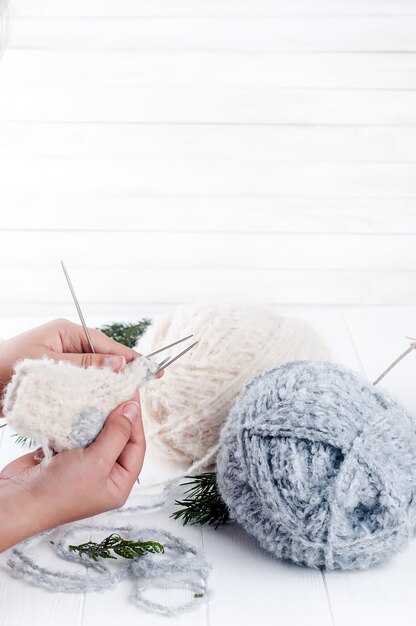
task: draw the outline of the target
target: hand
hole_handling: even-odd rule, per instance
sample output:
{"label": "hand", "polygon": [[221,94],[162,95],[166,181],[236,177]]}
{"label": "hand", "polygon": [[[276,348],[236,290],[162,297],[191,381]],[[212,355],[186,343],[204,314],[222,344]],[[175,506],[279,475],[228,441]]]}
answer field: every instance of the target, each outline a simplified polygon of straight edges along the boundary
{"label": "hand", "polygon": [[[139,353],[115,341],[96,329],[89,329],[92,342],[97,354],[91,353],[89,345],[82,327],[65,319],[56,319],[0,343],[0,396],[10,380],[14,365],[17,361],[26,358],[40,359],[45,355],[57,361],[66,360],[83,367],[93,365],[110,368],[114,371],[119,371],[123,369],[125,364],[137,357]],[[158,377],[164,373],[160,372]]]}
{"label": "hand", "polygon": [[29,536],[61,524],[85,518],[105,511],[123,506],[142,468],[146,446],[141,414],[139,394],[135,393],[132,399],[118,406],[108,417],[101,431],[93,443],[85,449],[74,449],[55,454],[47,466],[39,463],[39,450],[26,454],[7,465],[0,473],[0,552]]}

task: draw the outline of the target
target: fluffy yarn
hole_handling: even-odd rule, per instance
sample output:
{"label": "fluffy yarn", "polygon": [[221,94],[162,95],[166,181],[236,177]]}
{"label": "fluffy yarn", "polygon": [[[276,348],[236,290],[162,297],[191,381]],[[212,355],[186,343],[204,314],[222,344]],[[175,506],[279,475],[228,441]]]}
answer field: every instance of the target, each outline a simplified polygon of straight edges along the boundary
{"label": "fluffy yarn", "polygon": [[143,415],[148,435],[152,435],[155,442],[176,461],[189,465],[188,473],[213,464],[218,448],[219,432],[236,397],[245,383],[262,370],[292,359],[327,358],[327,349],[319,335],[303,322],[280,316],[265,307],[236,304],[202,304],[194,306],[183,306],[153,324],[138,343],[138,351],[148,353],[192,332],[199,344],[176,363],[174,368],[167,369],[163,378],[155,386],[151,381],[141,393]]}
{"label": "fluffy yarn", "polygon": [[[75,592],[80,593],[110,589],[126,578],[133,580],[133,587],[130,599],[136,605],[152,612],[171,617],[177,616],[183,613],[200,607],[201,603],[207,602],[211,595],[207,582],[210,568],[201,552],[183,540],[162,529],[136,529],[130,525],[117,527],[105,525],[87,524],[77,524],[62,533],[55,545],[58,556],[64,560],[82,564],[88,569],[88,573],[81,574],[71,571],[54,570],[38,564],[30,554],[30,545],[40,537],[48,535],[56,529],[49,530],[21,542],[11,550],[11,557],[7,562],[15,576],[54,592]],[[131,560],[120,559],[116,570],[103,560],[95,561],[87,555],[71,551],[68,547],[71,537],[80,531],[97,531],[122,533],[127,539],[144,541],[156,539],[164,544],[165,555],[148,554]],[[146,599],[145,592],[161,579],[169,585],[190,591],[192,595],[190,600],[172,607]]]}
{"label": "fluffy yarn", "polygon": [[416,453],[415,423],[402,407],[391,397],[348,370],[327,362],[296,361],[264,372],[248,383],[238,397],[222,430],[217,465],[219,490],[233,518],[258,540],[263,547],[278,557],[314,568],[339,569],[366,568],[387,558],[406,544],[415,529]]}
{"label": "fluffy yarn", "polygon": [[78,447],[85,447],[93,441],[100,431],[106,418],[115,406],[128,399],[151,378],[158,367],[157,363],[145,357],[136,358],[120,372],[114,372],[109,369],[94,366],[85,368],[63,361],[56,362],[47,357],[39,360],[25,359],[16,364],[12,378],[5,390],[3,401],[3,413],[11,427],[19,434],[33,439],[43,448],[46,460],[50,459],[53,450],[57,452]]}

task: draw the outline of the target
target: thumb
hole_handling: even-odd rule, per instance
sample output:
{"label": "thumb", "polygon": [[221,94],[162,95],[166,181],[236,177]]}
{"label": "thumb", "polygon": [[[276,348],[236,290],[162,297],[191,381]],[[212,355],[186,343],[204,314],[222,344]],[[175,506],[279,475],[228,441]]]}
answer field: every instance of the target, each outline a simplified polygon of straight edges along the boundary
{"label": "thumb", "polygon": [[99,458],[108,460],[112,467],[115,463],[131,437],[133,426],[137,419],[141,419],[141,411],[139,402],[130,400],[116,407],[109,415],[106,420],[102,429],[94,441],[87,449],[89,454],[95,455]]}
{"label": "thumb", "polygon": [[65,353],[63,354],[54,354],[52,358],[60,361],[64,360],[85,368],[91,366],[106,367],[114,371],[120,371],[126,366],[126,357],[119,355],[84,353]]}

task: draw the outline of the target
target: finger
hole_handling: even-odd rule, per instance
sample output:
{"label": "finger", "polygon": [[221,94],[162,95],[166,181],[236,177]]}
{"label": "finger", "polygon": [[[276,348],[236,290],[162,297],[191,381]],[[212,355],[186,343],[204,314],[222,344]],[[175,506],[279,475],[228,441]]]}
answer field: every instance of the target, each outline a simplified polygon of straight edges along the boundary
{"label": "finger", "polygon": [[[89,367],[93,365],[99,367],[106,367],[115,372],[122,371],[126,364],[126,360],[124,356],[108,354],[79,353],[48,353],[50,357],[57,362],[64,360],[84,368]],[[164,373],[162,369],[156,376],[156,378],[161,378]]]}
{"label": "finger", "polygon": [[[89,329],[89,331],[94,348],[97,352],[117,355],[125,357],[127,364],[142,354],[125,346],[110,338],[102,332],[96,329]],[[161,378],[165,372],[163,370],[156,375],[156,378]],[[86,349],[88,352],[89,348],[87,343]]]}
{"label": "finger", "polygon": [[101,431],[95,440],[86,450],[87,453],[96,457],[96,459],[103,459],[108,463],[110,470],[128,442],[131,436],[134,421],[141,418],[140,404],[134,401],[127,401],[117,407],[108,416]]}
{"label": "finger", "polygon": [[124,356],[120,355],[107,354],[77,353],[52,353],[51,356],[55,361],[61,361],[63,360],[85,368],[91,366],[106,367],[114,371],[121,371],[126,366],[126,360]]}
{"label": "finger", "polygon": [[[129,362],[138,357],[140,353],[116,341],[97,329],[88,328],[94,348],[98,352],[106,354],[111,354],[124,356],[127,362]],[[88,343],[86,345],[86,351],[90,350]],[[82,331],[84,335],[83,328]]]}
{"label": "finger", "polygon": [[[139,475],[141,471],[143,464],[146,448],[145,436],[142,419],[141,418],[137,418],[133,426],[130,438],[117,460],[117,464],[120,466],[129,474],[131,486],[132,486]],[[140,404],[139,394],[137,393],[132,397]]]}
{"label": "finger", "polygon": [[21,456],[16,459],[12,461],[2,469],[0,474],[0,478],[7,478],[21,472],[26,469],[33,467],[39,464],[39,449]]}

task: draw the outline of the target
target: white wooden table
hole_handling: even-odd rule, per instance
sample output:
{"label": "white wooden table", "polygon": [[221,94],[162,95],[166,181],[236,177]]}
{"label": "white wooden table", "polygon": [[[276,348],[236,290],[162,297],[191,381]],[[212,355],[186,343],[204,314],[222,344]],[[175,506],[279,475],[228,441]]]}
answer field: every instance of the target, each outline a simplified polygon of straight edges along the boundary
{"label": "white wooden table", "polygon": [[[203,624],[219,626],[225,623],[249,626],[253,624],[302,626],[306,624],[324,626],[367,626],[371,624],[386,626],[399,623],[403,626],[414,625],[414,590],[416,586],[416,542],[389,562],[365,572],[323,573],[298,567],[273,559],[239,528],[229,526],[216,531],[210,528],[184,527],[168,517],[173,508],[169,506],[165,510],[128,517],[128,522],[143,526],[155,526],[169,530],[204,549],[207,558],[213,567],[209,583],[215,595],[207,606],[172,621],[182,624]],[[112,591],[80,595],[48,592],[11,577],[5,553],[0,556],[0,624],[10,626],[42,626],[46,623],[58,623],[64,626],[109,626],[119,622],[129,626],[143,621],[150,626],[167,623],[166,618],[145,613],[131,604],[128,599],[129,587],[127,582]],[[372,381],[406,344],[405,335],[415,333],[416,308],[373,308],[327,309],[296,309],[296,314],[310,321],[323,335],[331,347],[334,359],[364,374]],[[416,355],[411,354],[386,378],[385,387],[400,397],[410,410],[416,411],[415,377],[416,373]],[[143,482],[151,482],[157,477],[166,477],[173,468],[152,452],[152,446],[143,471]],[[1,466],[22,452],[5,428],[1,430],[0,461]],[[21,318],[1,320],[3,338],[41,321]],[[161,588],[152,591],[149,597],[172,604],[185,599],[184,593]],[[33,551],[37,557],[56,564],[51,555],[51,548],[46,538]],[[138,486],[132,493],[127,505],[141,502],[143,497]],[[102,318],[94,318],[91,323],[101,323]]]}
{"label": "white wooden table", "polygon": [[[0,63],[0,338],[58,316],[76,317],[58,260],[65,258],[89,324],[154,316],[186,301],[227,299],[266,303],[309,320],[325,335],[336,359],[373,379],[405,346],[404,336],[416,333],[416,0],[10,0],[11,35]],[[416,546],[368,572],[323,574],[274,561],[238,528],[211,529],[185,528],[169,519],[170,509],[138,518],[134,523],[166,527],[203,548],[213,567],[210,583],[216,597],[206,607],[177,621],[183,624],[321,626],[413,626],[415,612]],[[48,593],[10,578],[5,555],[0,555],[0,626],[69,626],[165,624],[167,619],[146,615],[130,604],[125,584],[112,592],[80,596]],[[411,410],[416,410],[415,355],[411,354],[385,381]],[[0,431],[0,466],[21,453],[5,428]],[[143,482],[170,470],[153,452],[147,454]],[[163,589],[154,592],[153,598],[174,603],[178,595]],[[132,503],[141,500],[140,487],[131,496]],[[48,559],[48,544],[36,551]]]}

